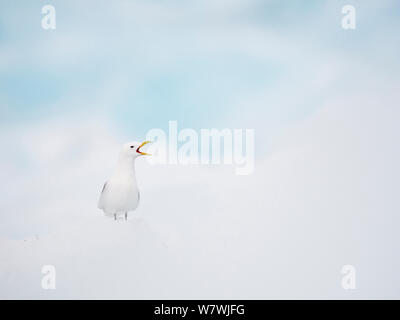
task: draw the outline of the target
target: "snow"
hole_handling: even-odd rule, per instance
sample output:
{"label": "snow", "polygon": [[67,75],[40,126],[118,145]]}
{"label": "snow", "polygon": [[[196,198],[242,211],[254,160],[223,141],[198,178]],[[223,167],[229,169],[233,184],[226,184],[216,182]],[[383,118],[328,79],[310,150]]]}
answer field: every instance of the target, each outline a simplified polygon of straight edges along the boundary
{"label": "snow", "polygon": [[[268,156],[257,160],[255,174],[248,176],[235,176],[228,167],[152,166],[144,162],[138,162],[138,179],[142,197],[139,209],[129,221],[116,221],[102,216],[96,206],[102,175],[112,163],[110,159],[97,157],[96,152],[104,152],[104,148],[95,147],[84,157],[76,159],[74,171],[58,170],[62,163],[55,166],[51,181],[40,181],[47,191],[36,190],[40,197],[37,204],[28,199],[32,207],[17,220],[2,218],[3,230],[0,242],[0,298],[77,299],[93,298],[172,299],[179,298],[236,299],[297,298],[397,298],[400,278],[397,272],[399,265],[399,206],[395,190],[399,190],[399,150],[393,146],[399,137],[398,124],[399,110],[383,100],[371,101],[356,96],[352,101],[328,104],[312,117],[287,133]],[[341,268],[346,264],[354,265],[357,272],[357,290],[344,290],[341,286]],[[45,290],[41,288],[42,265],[54,265],[56,269],[56,290]],[[24,237],[5,236],[5,229],[23,225]],[[27,188],[37,183],[38,176],[33,176],[30,184],[19,184],[14,192],[28,194]],[[74,189],[70,182],[80,176],[82,183]],[[93,164],[89,173],[83,174],[88,162]],[[95,127],[97,141],[101,130]],[[70,190],[64,194],[55,191]],[[40,139],[48,135],[45,130]]]}

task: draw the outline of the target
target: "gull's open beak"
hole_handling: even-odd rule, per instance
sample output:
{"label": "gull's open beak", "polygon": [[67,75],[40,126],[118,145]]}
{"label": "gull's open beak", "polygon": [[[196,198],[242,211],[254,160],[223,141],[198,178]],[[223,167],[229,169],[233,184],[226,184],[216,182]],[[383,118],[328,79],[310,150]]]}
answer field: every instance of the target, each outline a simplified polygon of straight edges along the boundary
{"label": "gull's open beak", "polygon": [[137,148],[137,152],[141,154],[142,155],[151,155],[151,154],[143,152],[140,151],[140,148],[147,144],[151,142],[152,141],[146,141],[144,142]]}

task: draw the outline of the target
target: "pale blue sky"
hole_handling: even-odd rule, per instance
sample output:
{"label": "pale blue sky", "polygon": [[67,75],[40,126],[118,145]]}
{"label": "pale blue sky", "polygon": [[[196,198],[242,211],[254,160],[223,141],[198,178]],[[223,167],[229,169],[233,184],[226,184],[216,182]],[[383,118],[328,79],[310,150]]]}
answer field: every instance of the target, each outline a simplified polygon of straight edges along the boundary
{"label": "pale blue sky", "polygon": [[49,1],[1,1],[0,22],[0,88],[1,122],[5,125],[42,121],[48,117],[72,114],[93,119],[100,116],[120,127],[122,136],[143,136],[148,129],[156,127],[166,128],[169,120],[178,120],[181,127],[206,128],[240,127],[256,128],[262,136],[267,136],[297,120],[302,119],[323,105],[325,101],[349,90],[364,90],[367,86],[365,77],[374,77],[379,82],[391,81],[398,76],[399,36],[399,4],[394,1],[352,1],[357,10],[357,30],[345,31],[340,26],[342,5],[347,1],[236,1],[67,1],[51,1],[57,11],[57,30],[48,32],[41,28],[41,7]]}

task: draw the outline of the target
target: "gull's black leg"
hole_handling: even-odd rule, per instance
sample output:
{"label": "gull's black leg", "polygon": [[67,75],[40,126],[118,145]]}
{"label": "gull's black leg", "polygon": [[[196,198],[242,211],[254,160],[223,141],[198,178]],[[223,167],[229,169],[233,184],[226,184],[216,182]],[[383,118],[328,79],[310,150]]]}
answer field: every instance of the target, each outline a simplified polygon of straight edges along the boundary
{"label": "gull's black leg", "polygon": [[114,215],[114,219],[116,222],[117,219],[116,212]]}
{"label": "gull's black leg", "polygon": [[127,212],[125,212],[125,219],[127,222]]}

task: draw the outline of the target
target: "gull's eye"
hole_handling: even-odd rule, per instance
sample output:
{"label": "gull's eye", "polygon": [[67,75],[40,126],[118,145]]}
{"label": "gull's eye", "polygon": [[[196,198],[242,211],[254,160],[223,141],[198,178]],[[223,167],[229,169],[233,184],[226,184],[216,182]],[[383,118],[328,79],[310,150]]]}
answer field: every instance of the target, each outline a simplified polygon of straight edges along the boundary
{"label": "gull's eye", "polygon": [[131,147],[130,145],[130,148],[134,148],[133,144]]}

